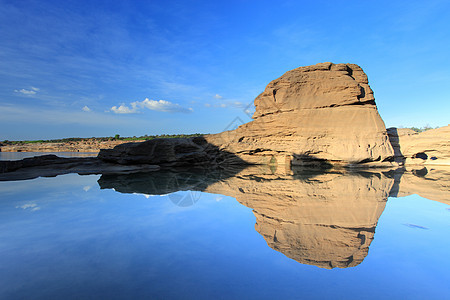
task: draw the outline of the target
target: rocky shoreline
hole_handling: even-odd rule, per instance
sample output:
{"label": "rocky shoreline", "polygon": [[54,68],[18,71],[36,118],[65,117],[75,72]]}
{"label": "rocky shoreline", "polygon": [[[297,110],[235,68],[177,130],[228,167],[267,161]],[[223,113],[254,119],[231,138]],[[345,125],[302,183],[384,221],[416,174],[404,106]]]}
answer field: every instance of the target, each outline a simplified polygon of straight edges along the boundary
{"label": "rocky shoreline", "polygon": [[[0,152],[81,152],[98,153],[102,149],[111,149],[121,144],[129,143],[129,141],[120,140],[116,140],[102,141],[94,139],[86,139],[82,141],[58,142],[59,143],[48,142],[43,142],[9,145],[0,143]],[[134,142],[141,142],[145,140],[138,140]]]}
{"label": "rocky shoreline", "polygon": [[[237,129],[216,134],[182,138],[158,138],[142,142],[110,141],[103,142],[85,141],[67,143],[22,145],[11,147],[2,147],[2,151],[28,151],[45,152],[49,151],[98,152],[97,158],[84,159],[78,158],[64,159],[53,156],[32,158],[17,162],[0,162],[1,181],[13,177],[19,172],[18,178],[31,178],[40,172],[45,176],[71,172],[82,173],[98,173],[119,171],[155,170],[173,168],[205,168],[209,170],[251,165],[269,165],[276,169],[289,169],[294,166],[365,168],[401,168],[406,165],[450,165],[450,125],[418,134],[407,130],[393,128],[387,129],[377,110],[375,99],[366,75],[360,67],[354,64],[322,63],[292,70],[269,83],[264,91],[254,101],[256,109],[251,122],[241,125]],[[27,176],[27,170],[33,175]]]}

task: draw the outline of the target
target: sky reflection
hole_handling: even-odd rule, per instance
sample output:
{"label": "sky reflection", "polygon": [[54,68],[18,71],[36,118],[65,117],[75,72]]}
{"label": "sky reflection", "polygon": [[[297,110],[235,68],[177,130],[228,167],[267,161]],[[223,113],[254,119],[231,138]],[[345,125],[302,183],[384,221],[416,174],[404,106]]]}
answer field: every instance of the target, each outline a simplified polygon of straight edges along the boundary
{"label": "sky reflection", "polygon": [[[16,182],[0,182],[0,191],[0,297],[5,299],[30,298],[38,299],[59,298],[185,298],[197,299],[224,298],[272,298],[295,299],[302,298],[439,298],[450,293],[448,286],[448,264],[445,259],[450,245],[448,237],[449,213],[447,205],[425,199],[415,195],[402,198],[390,198],[376,228],[376,233],[368,255],[361,264],[352,268],[329,270],[299,263],[272,249],[255,229],[256,218],[250,209],[229,196],[196,192],[200,195],[194,205],[182,206],[175,205],[169,195],[122,194],[111,190],[100,190],[97,181],[100,177],[71,175]],[[430,230],[420,230],[403,224],[414,224]],[[176,193],[182,197],[189,195],[190,191]]]}

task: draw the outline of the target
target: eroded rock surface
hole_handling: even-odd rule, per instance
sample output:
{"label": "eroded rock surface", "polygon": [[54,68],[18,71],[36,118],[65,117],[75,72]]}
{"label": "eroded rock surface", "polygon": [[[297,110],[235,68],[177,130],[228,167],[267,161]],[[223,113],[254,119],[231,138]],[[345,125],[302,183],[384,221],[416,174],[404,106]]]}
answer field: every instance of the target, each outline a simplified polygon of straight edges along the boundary
{"label": "eroded rock surface", "polygon": [[279,78],[269,83],[265,90],[254,101],[256,110],[253,116],[253,121],[243,125],[235,130],[204,136],[204,145],[198,145],[195,139],[165,141],[155,140],[144,142],[145,146],[137,146],[130,144],[121,145],[111,150],[100,151],[99,158],[120,163],[127,163],[135,160],[134,155],[140,159],[158,164],[162,156],[165,163],[182,163],[186,162],[198,164],[204,159],[215,160],[214,154],[232,153],[241,163],[260,164],[272,163],[280,165],[287,164],[299,165],[320,162],[327,162],[347,164],[374,163],[379,164],[392,158],[394,153],[386,132],[385,126],[377,111],[372,90],[369,86],[367,77],[359,66],[352,64],[341,64],[323,63],[312,66],[298,68],[288,72]]}
{"label": "eroded rock surface", "polygon": [[302,67],[289,71],[279,78],[269,83],[265,90],[255,100],[255,111],[252,122],[242,125],[236,130],[206,137],[209,142],[237,155],[246,161],[254,163],[266,163],[276,160],[278,164],[291,163],[295,165],[314,160],[344,163],[382,162],[393,157],[394,153],[388,139],[384,123],[378,113],[372,91],[368,84],[367,76],[359,66],[352,64],[341,64],[323,63],[312,66]]}
{"label": "eroded rock surface", "polygon": [[410,129],[390,128],[388,130],[389,138],[395,151],[395,159],[407,165],[450,165],[450,125],[443,127],[429,130],[419,133],[417,133]]}
{"label": "eroded rock surface", "polygon": [[99,152],[98,158],[104,161],[121,164],[135,164],[139,163],[154,164],[164,167],[193,167],[197,166],[208,167],[217,167],[221,165],[242,164],[247,163],[234,154],[209,143],[204,137],[192,137],[190,138],[155,139],[140,143],[129,143],[120,145],[112,149],[105,149]]}

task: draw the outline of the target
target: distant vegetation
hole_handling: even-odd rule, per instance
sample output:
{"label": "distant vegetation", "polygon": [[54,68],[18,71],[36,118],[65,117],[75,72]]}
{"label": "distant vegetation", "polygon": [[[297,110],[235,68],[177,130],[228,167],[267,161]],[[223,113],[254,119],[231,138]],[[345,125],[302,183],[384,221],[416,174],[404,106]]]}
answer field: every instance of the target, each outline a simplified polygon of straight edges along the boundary
{"label": "distant vegetation", "polygon": [[66,143],[70,142],[91,141],[95,141],[99,142],[106,141],[116,141],[114,140],[130,141],[149,140],[157,138],[183,138],[201,136],[204,134],[195,133],[197,134],[188,134],[166,135],[167,134],[159,135],[146,135],[138,137],[137,136],[129,137],[121,137],[118,133],[113,137],[102,137],[80,138],[65,138],[61,139],[41,140],[36,140],[14,141],[5,140],[1,143],[4,145],[17,145],[37,143]]}
{"label": "distant vegetation", "polygon": [[[427,125],[428,126],[420,127],[421,128],[413,127],[407,127],[405,128],[410,129],[414,131],[419,133],[422,132],[433,129],[436,129],[432,127],[431,127]],[[440,127],[435,127],[438,128]],[[402,126],[401,128],[403,128]]]}

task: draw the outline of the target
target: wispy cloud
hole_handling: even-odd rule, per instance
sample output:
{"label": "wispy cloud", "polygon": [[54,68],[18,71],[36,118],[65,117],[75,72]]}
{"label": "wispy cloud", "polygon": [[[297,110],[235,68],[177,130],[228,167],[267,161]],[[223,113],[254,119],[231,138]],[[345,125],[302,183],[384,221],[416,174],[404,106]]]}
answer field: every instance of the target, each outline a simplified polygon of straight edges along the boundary
{"label": "wispy cloud", "polygon": [[244,109],[246,105],[246,104],[240,101],[238,101],[234,99],[229,99],[222,96],[218,94],[216,94],[212,97],[216,100],[212,102],[214,103],[204,103],[204,106],[210,108],[233,108]]}
{"label": "wispy cloud", "polygon": [[205,103],[204,106],[210,108],[236,108],[241,109],[245,108],[245,104],[239,101],[228,100],[220,103]]}
{"label": "wispy cloud", "polygon": [[35,95],[39,90],[39,88],[33,87],[29,88],[31,89],[26,89],[14,90],[14,92],[19,93],[26,95]]}
{"label": "wispy cloud", "polygon": [[16,208],[20,208],[24,210],[28,210],[35,211],[40,210],[40,207],[35,203],[28,203],[24,204],[20,206],[16,206]]}
{"label": "wispy cloud", "polygon": [[142,101],[138,101],[130,103],[130,106],[123,104],[119,106],[112,106],[111,111],[117,114],[131,114],[140,112],[140,109],[144,109],[144,108],[156,111],[174,113],[178,112],[181,113],[190,113],[194,110],[191,108],[187,108],[183,107],[178,104],[169,101],[163,100],[151,100],[147,98]]}

